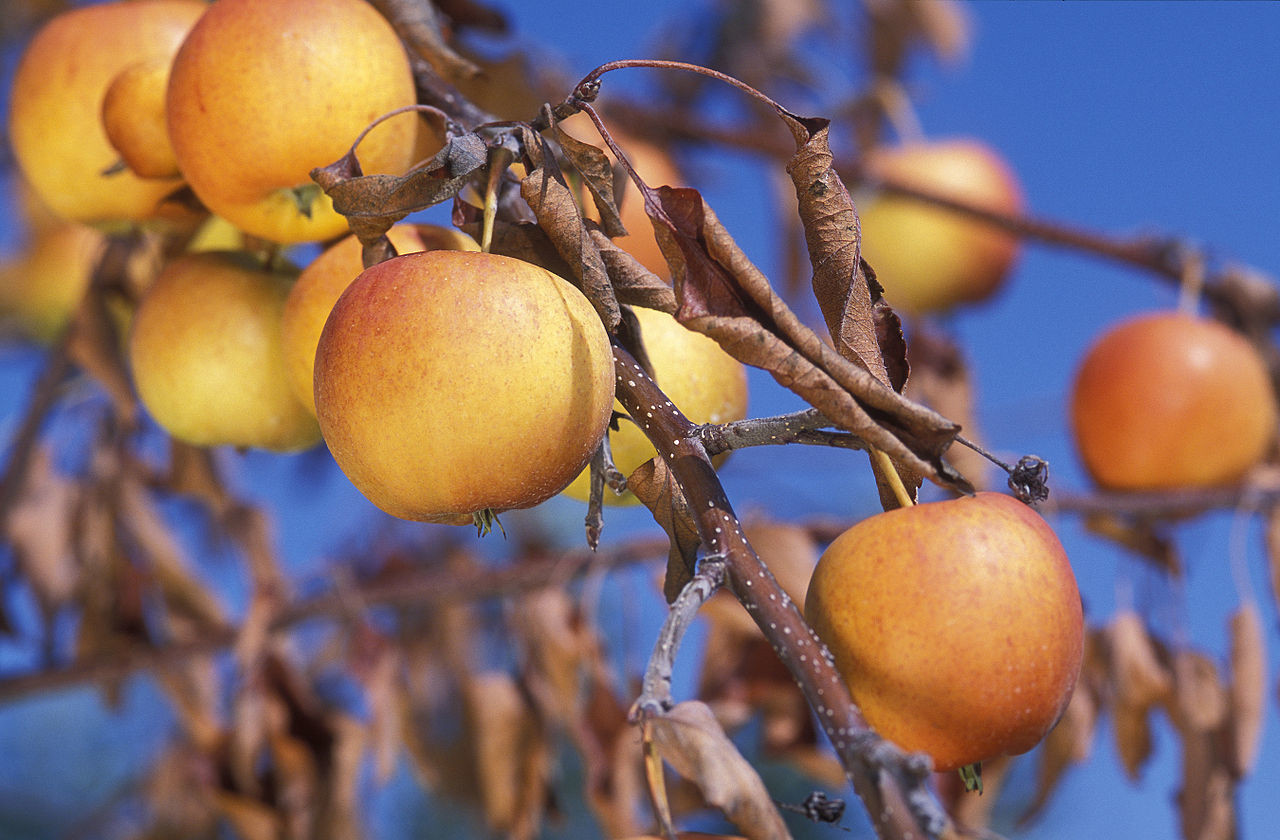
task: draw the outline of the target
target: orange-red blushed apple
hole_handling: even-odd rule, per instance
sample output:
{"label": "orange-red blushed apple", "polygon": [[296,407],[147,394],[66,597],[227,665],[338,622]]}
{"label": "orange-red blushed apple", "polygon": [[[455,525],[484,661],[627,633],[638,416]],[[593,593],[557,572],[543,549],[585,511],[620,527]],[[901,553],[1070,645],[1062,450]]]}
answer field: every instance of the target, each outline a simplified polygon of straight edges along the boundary
{"label": "orange-red blushed apple", "polygon": [[[647,353],[659,386],[672,402],[694,423],[723,423],[746,418],[749,387],[745,367],[722,349],[713,339],[684,327],[672,316],[656,310],[634,307]],[[609,432],[611,453],[616,466],[625,476],[656,455],[656,450],[640,427],[630,420],[619,420],[618,430]],[[583,501],[589,497],[589,469],[576,478],[565,491],[570,497]],[[603,499],[608,504],[634,504],[639,501],[629,491],[620,496],[606,489]],[[722,464],[726,456],[716,456],[715,465]],[[624,411],[619,402],[615,410]]]}
{"label": "orange-red blushed apple", "polygon": [[105,236],[97,229],[80,223],[58,220],[55,224],[34,230],[29,246],[17,257],[0,266],[0,311],[6,319],[12,319],[21,332],[40,342],[52,342],[67,325],[88,288],[93,270],[105,247]]}
{"label": "orange-red blushed apple", "polygon": [[1170,311],[1140,315],[1109,328],[1091,347],[1078,368],[1071,395],[1071,422],[1076,446],[1087,471],[1101,487],[1120,490],[1149,490],[1220,485],[1236,481],[1266,456],[1277,435],[1277,408],[1270,373],[1258,352],[1240,335],[1218,321]]}
{"label": "orange-red blushed apple", "polygon": [[1068,703],[1080,669],[1083,650],[1083,615],[1076,581],[1063,548],[1048,524],[1028,506],[1006,494],[980,493],[975,496],[912,506],[869,517],[844,532],[824,552],[810,582],[805,607],[806,618],[828,647],[855,701],[873,730],[905,749],[930,754],[936,769],[945,770],[1029,750],[1049,731]]}
{"label": "orange-red blushed apple", "polygon": [[208,5],[200,0],[134,0],[73,8],[51,19],[36,35],[21,59],[13,83],[9,122],[10,138],[20,168],[42,201],[61,217],[91,224],[143,220],[154,216],[163,199],[182,185],[178,178],[145,179],[130,171],[103,174],[120,161],[120,154],[111,146],[102,123],[103,100],[109,85],[123,69],[141,61],[167,63]]}
{"label": "orange-red blushed apple", "polygon": [[[366,0],[218,0],[198,22],[174,59],[167,95],[168,128],[178,163],[192,189],[205,205],[248,233],[281,243],[328,239],[348,232],[348,224],[308,175],[312,169],[339,160],[368,125],[387,112],[417,102],[408,56],[391,25]],[[413,161],[419,118],[413,112],[387,120],[371,131],[357,151],[364,173],[402,173]]]}
{"label": "orange-red blushed apple", "polygon": [[[991,296],[1002,285],[1020,249],[1017,238],[1004,230],[968,216],[905,197],[882,193],[858,202],[862,233],[862,254],[875,270],[888,302],[896,308],[915,314],[945,311],[957,305],[981,301]],[[866,162],[867,173],[993,211],[1016,214],[1024,206],[1020,186],[1007,164],[986,145],[968,138],[918,143],[873,151]]]}
{"label": "orange-red blushed apple", "polygon": [[188,253],[170,262],[143,297],[134,316],[129,345],[129,359],[139,397],[154,420],[176,438],[200,446],[230,445],[281,451],[298,451],[319,442],[319,431],[314,417],[292,393],[285,367],[280,334],[280,315],[295,273],[265,269],[246,254],[227,252]]}
{"label": "orange-red blushed apple", "polygon": [[314,372],[316,409],[323,435],[338,465],[362,493],[384,511],[405,519],[463,524],[480,512],[532,507],[562,490],[587,463],[607,429],[614,396],[614,371],[609,338],[593,307],[577,288],[543,268],[511,258],[469,251],[435,250],[398,256],[367,269],[344,292],[329,315],[317,347]]}
{"label": "orange-red blushed apple", "polygon": [[[282,337],[291,385],[296,396],[315,412],[313,376],[316,348],[326,320],[342,293],[364,269],[361,242],[353,233],[327,249],[303,269],[286,302],[282,318]],[[455,229],[432,225],[398,224],[388,230],[388,237],[398,254],[440,249],[479,251],[479,245],[468,235]]]}

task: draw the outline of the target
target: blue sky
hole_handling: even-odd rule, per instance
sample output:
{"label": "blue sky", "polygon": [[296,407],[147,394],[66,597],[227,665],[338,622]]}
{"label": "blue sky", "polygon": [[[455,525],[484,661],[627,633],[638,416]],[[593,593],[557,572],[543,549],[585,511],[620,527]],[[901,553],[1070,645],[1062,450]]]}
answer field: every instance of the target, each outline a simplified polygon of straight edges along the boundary
{"label": "blue sky", "polygon": [[[1022,180],[1032,214],[1119,235],[1149,232],[1184,235],[1215,259],[1244,262],[1280,274],[1280,82],[1275,55],[1280,3],[982,2],[968,5],[975,41],[968,61],[949,69],[920,61],[909,78],[926,135],[977,135],[1003,153]],[[1160,280],[1090,256],[1031,244],[1000,299],[955,315],[945,324],[968,349],[982,402],[980,421],[987,442],[1003,453],[1035,452],[1051,460],[1055,488],[1073,489],[1086,486],[1066,435],[1065,396],[1078,356],[1102,326],[1133,312],[1173,306],[1176,293]],[[1175,598],[1195,640],[1221,660],[1226,648],[1225,621],[1237,598],[1226,565],[1231,523],[1226,516],[1178,531],[1188,568],[1185,586],[1177,594],[1120,551],[1083,535],[1074,520],[1054,518],[1073,560],[1092,618],[1108,616],[1119,592],[1133,592],[1140,606]],[[1157,733],[1156,756],[1140,785],[1125,781],[1105,730],[1088,765],[1072,773],[1043,820],[1020,836],[1043,838],[1074,836],[1175,837],[1179,747],[1167,729]],[[788,448],[735,454],[722,475],[738,510],[768,507],[781,515],[866,513],[873,506],[861,457]],[[691,0],[651,0],[636,20],[612,5],[578,0],[507,1],[517,31],[563,54],[563,66],[572,78],[609,59],[646,55],[652,24],[682,14]],[[324,554],[358,532],[369,510],[339,478],[299,487],[300,463],[250,455],[237,469],[280,501],[278,528],[294,569],[318,573]],[[766,187],[734,174],[751,169],[716,166],[690,175],[749,253],[767,271],[776,267]],[[47,739],[29,734],[34,721],[79,720],[88,732],[47,754],[38,767],[57,777],[84,757],[72,745],[114,743],[101,731],[107,712],[70,716],[59,699],[41,710],[0,710],[0,755],[32,755]],[[1280,821],[1280,733],[1273,694],[1259,769],[1242,785],[1239,804],[1244,836],[1266,836]],[[0,352],[0,397],[5,427],[11,424],[38,361],[28,353]],[[1280,668],[1276,609],[1267,587],[1256,527],[1246,528],[1250,567],[1268,631],[1272,682]],[[753,377],[753,415],[796,406],[765,377]],[[543,517],[568,538],[580,532],[580,507],[556,500]],[[607,526],[615,536],[643,526],[643,514],[633,511],[614,515]],[[125,706],[145,718],[155,699],[142,689]],[[14,791],[16,767],[0,765],[0,798]],[[1030,772],[1024,768],[1011,795],[1026,795]],[[321,515],[329,529],[314,527]]]}

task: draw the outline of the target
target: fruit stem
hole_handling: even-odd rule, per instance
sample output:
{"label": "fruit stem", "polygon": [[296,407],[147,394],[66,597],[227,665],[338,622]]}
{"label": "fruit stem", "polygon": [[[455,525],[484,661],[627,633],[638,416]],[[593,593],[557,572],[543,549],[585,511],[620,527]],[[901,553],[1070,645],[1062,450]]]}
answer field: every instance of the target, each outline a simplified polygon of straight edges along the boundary
{"label": "fruit stem", "polygon": [[488,170],[483,209],[480,246],[483,253],[491,253],[493,229],[498,205],[498,188],[503,174],[514,158],[512,152],[503,146],[490,147],[488,154]]}
{"label": "fruit stem", "polygon": [[921,143],[925,138],[922,124],[909,96],[901,82],[890,77],[884,77],[877,80],[874,86],[874,91],[888,121],[897,135],[900,142],[904,144]]}
{"label": "fruit stem", "polygon": [[914,505],[915,501],[907,490],[891,458],[881,450],[873,447],[869,448],[870,455],[889,484],[897,500],[902,507],[910,507]]}

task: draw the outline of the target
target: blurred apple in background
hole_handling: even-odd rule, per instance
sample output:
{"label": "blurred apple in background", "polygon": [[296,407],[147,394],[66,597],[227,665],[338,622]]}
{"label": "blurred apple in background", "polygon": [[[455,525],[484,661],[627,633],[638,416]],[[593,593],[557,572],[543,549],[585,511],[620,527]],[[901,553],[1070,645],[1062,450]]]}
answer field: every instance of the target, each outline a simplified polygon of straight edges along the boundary
{"label": "blurred apple in background", "polygon": [[[282,316],[282,337],[287,368],[294,393],[315,413],[313,377],[316,348],[327,318],[343,291],[363,272],[362,245],[353,233],[331,246],[304,268],[287,299]],[[479,245],[468,235],[455,229],[432,225],[398,224],[388,230],[388,237],[399,255],[436,249],[479,251]]]}
{"label": "blurred apple in background", "polygon": [[[889,303],[896,309],[915,315],[946,311],[957,305],[981,301],[993,295],[1005,280],[1019,252],[1018,238],[994,225],[908,197],[884,193],[855,196],[862,229],[862,254],[875,271]],[[996,212],[1017,213],[1023,209],[1022,191],[1012,171],[997,153],[975,139],[955,139],[943,141],[919,142],[871,151],[865,162],[867,175],[883,178]]]}
{"label": "blurred apple in background", "polygon": [[35,231],[25,251],[0,265],[0,314],[23,334],[42,343],[53,342],[68,324],[88,288],[92,274],[105,246],[105,236],[95,228],[74,222],[61,221]]}
{"label": "blurred apple in background", "polygon": [[1277,437],[1277,407],[1270,374],[1259,353],[1239,334],[1217,321],[1171,311],[1144,314],[1112,326],[1091,347],[1078,368],[1071,395],[1071,422],[1077,449],[1090,475],[1102,487],[1121,490],[1147,490],[1210,486],[1235,482],[1265,457]]}
{"label": "blurred apple in background", "polygon": [[320,439],[315,419],[289,386],[280,333],[280,315],[296,272],[268,270],[250,256],[234,252],[205,252],[184,255],[170,262],[144,296],[134,316],[129,347],[130,363],[140,400],[156,422],[176,438],[200,446],[230,445],[292,452],[309,447]]}
{"label": "blurred apple in background", "polygon": [[[391,110],[416,103],[416,92],[407,54],[389,23],[365,0],[218,0],[199,21],[176,55],[168,90],[168,128],[180,169],[202,203],[249,234],[282,243],[323,240],[347,233],[348,224],[309,176],[311,169],[338,161],[369,123]],[[420,118],[407,112],[381,124],[364,139],[357,152],[364,173],[401,173],[413,162]]]}
{"label": "blurred apple in background", "polygon": [[[672,316],[656,310],[634,307],[647,353],[659,386],[672,402],[694,423],[722,423],[746,418],[748,390],[745,367],[726,353],[713,339],[684,327]],[[656,456],[657,452],[638,424],[622,418],[617,431],[610,431],[609,437],[614,463],[625,476],[645,462]],[[571,497],[585,502],[589,495],[589,471],[584,470],[565,491]],[[635,504],[639,500],[629,491],[620,497],[606,488],[603,500],[609,504]],[[712,461],[718,466],[727,456],[727,452]],[[616,411],[623,412],[621,404],[616,404]]]}

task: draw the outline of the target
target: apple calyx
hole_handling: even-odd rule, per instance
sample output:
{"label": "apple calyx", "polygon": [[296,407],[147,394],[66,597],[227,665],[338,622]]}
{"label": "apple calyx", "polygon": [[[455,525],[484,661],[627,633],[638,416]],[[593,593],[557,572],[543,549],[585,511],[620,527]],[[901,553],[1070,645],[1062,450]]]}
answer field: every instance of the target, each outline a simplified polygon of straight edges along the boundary
{"label": "apple calyx", "polygon": [[976,762],[957,769],[967,792],[977,792],[980,796],[983,792],[982,773],[982,769],[981,762]]}
{"label": "apple calyx", "polygon": [[320,196],[322,189],[318,184],[312,183],[292,187],[287,189],[289,196],[302,216],[307,219],[312,219],[312,207],[316,199]]}
{"label": "apple calyx", "polygon": [[477,536],[482,537],[487,536],[491,531],[493,526],[497,525],[505,540],[506,536],[505,529],[499,519],[497,512],[491,508],[486,508],[472,513],[472,520],[477,530]]}

